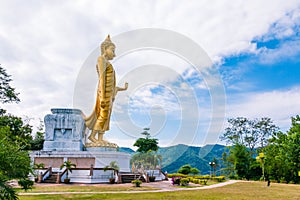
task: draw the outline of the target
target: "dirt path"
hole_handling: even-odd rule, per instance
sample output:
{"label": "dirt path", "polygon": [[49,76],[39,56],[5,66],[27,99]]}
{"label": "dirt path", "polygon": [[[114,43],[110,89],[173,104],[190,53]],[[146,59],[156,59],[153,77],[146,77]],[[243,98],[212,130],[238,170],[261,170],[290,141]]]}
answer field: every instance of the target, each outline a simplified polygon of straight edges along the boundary
{"label": "dirt path", "polygon": [[[183,190],[195,190],[210,189],[220,187],[238,182],[237,180],[230,180],[228,181],[208,186],[201,186],[190,183],[189,185],[192,186],[196,186],[194,187],[189,188],[185,188],[174,186],[172,185],[171,181],[164,181],[149,183],[143,183],[143,186],[154,187],[152,188],[156,188],[159,190],[155,190],[135,191],[113,191],[95,192],[52,192],[32,193],[28,192],[24,193],[17,193],[20,195],[40,195],[45,194],[49,195],[54,194],[103,194],[112,193],[110,194],[117,193],[141,193],[160,192],[167,192]],[[127,185],[133,186],[131,185],[133,184],[130,183],[126,184],[122,184],[118,185],[129,186]],[[44,186],[47,187],[47,185]]]}

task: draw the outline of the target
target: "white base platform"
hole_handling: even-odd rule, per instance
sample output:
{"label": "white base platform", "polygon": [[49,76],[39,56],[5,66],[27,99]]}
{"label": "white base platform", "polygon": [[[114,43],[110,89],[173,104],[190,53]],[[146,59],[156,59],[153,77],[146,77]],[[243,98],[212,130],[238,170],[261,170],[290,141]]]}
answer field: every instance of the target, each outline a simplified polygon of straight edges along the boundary
{"label": "white base platform", "polygon": [[108,166],[112,161],[116,161],[119,167],[121,172],[130,172],[130,161],[131,155],[127,153],[122,152],[104,151],[99,152],[87,151],[76,151],[72,152],[54,151],[35,151],[30,154],[31,160],[32,158],[32,163],[44,163],[46,167],[58,168],[62,165],[64,161],[70,160],[72,163],[76,164],[78,168],[90,168],[92,164],[94,168],[102,168]]}

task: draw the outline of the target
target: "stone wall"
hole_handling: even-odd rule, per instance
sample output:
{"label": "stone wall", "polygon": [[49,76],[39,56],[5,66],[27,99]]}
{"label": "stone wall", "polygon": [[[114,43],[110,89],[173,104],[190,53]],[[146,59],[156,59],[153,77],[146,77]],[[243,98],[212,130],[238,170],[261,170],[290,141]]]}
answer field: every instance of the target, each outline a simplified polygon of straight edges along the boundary
{"label": "stone wall", "polygon": [[45,168],[47,168],[51,166],[51,167],[56,168],[60,168],[60,167],[63,163],[64,162],[64,158],[60,158],[48,157],[44,158],[46,157],[37,157],[34,159],[34,163],[37,164],[44,163]]}
{"label": "stone wall", "polygon": [[95,158],[68,158],[68,161],[69,159],[72,163],[76,164],[76,167],[79,168],[87,168],[91,167],[91,165],[95,166]]}

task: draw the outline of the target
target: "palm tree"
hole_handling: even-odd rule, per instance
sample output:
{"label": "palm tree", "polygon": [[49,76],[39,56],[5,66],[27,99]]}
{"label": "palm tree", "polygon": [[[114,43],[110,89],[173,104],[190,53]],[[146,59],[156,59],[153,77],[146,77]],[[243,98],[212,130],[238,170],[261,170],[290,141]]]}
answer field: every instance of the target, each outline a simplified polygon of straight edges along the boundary
{"label": "palm tree", "polygon": [[43,163],[35,163],[34,166],[34,171],[35,181],[37,182],[38,181],[38,177],[40,172],[39,173],[39,169],[43,169],[45,166],[45,164]]}
{"label": "palm tree", "polygon": [[69,161],[65,161],[61,166],[60,169],[64,168],[65,167],[67,171],[66,172],[66,179],[68,179],[68,172],[70,171],[72,174],[72,168],[76,168],[76,164],[75,164],[68,160]]}
{"label": "palm tree", "polygon": [[156,168],[157,166],[161,167],[162,160],[162,156],[158,154],[154,154],[153,159],[153,167]]}
{"label": "palm tree", "polygon": [[40,164],[36,163],[34,165],[35,170],[36,169],[42,169],[46,166],[45,165],[44,163],[38,163]]}
{"label": "palm tree", "polygon": [[115,171],[117,171],[118,174],[119,168],[117,161],[111,161],[109,165],[104,167],[104,171],[109,170],[107,169],[112,168],[114,171],[114,172],[111,173],[111,178],[109,178],[110,183],[114,183],[115,179],[114,178],[114,174],[116,173]]}
{"label": "palm tree", "polygon": [[104,168],[111,168],[117,171],[119,170],[119,167],[117,161],[113,161],[111,162],[110,163],[110,164]]}

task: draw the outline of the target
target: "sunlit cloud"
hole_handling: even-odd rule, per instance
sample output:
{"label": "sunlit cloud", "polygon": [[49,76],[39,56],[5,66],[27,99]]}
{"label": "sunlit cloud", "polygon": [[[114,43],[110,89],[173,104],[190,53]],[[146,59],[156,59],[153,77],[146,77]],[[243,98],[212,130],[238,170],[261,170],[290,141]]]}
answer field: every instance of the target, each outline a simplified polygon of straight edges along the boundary
{"label": "sunlit cloud", "polygon": [[[116,35],[139,28],[156,28],[167,29],[180,33],[193,40],[203,48],[215,64],[222,66],[226,58],[243,54],[249,54],[258,55],[258,62],[270,65],[279,61],[284,58],[297,59],[300,43],[296,40],[284,41],[275,49],[258,48],[256,41],[268,41],[272,39],[292,38],[299,33],[299,1],[295,0],[286,1],[260,0],[248,1],[238,0],[233,2],[229,1],[214,1],[208,0],[202,1],[192,0],[187,3],[179,0],[175,1],[152,1],[142,2],[131,0],[124,1],[122,5],[117,1],[43,1],[39,2],[10,0],[1,2],[0,13],[0,58],[2,66],[12,75],[13,84],[20,93],[21,103],[16,105],[3,105],[8,111],[20,116],[30,116],[37,120],[44,117],[54,107],[74,107],[74,93],[78,75],[86,59],[100,44],[107,34]],[[118,55],[118,43],[117,45],[117,57],[113,62],[117,75],[118,85],[122,86],[125,81],[129,82],[129,91],[118,94],[114,107],[114,112],[127,114],[128,110],[134,112],[148,111],[155,115],[163,114],[160,119],[167,129],[153,128],[155,132],[167,143],[167,138],[174,132],[171,122],[165,121],[169,115],[174,119],[179,119],[183,112],[191,112],[183,117],[188,121],[183,127],[187,129],[195,123],[194,119],[199,117],[199,110],[201,114],[200,121],[205,123],[199,132],[205,132],[210,123],[211,112],[210,85],[219,84],[215,79],[205,80],[205,69],[199,73],[185,60],[169,52],[154,50],[137,51],[126,55]],[[241,92],[240,96],[227,94],[229,99],[227,116],[247,115],[252,116],[266,115],[271,116],[283,127],[287,127],[289,123],[287,119],[299,110],[292,108],[297,107],[297,87],[287,90],[276,90],[264,93],[252,91],[254,83],[242,82],[243,74],[247,74],[247,68],[240,67],[222,74],[222,79],[227,90],[232,90]],[[91,94],[80,99],[85,106],[81,109],[88,115],[93,108],[95,95]],[[96,83],[83,85],[83,89],[94,92],[97,82],[96,71],[93,77],[88,77]],[[140,79],[152,80],[152,85],[140,85]],[[131,146],[130,139],[119,140],[120,145]],[[113,119],[112,129],[117,135],[121,135]],[[165,73],[160,73],[153,66],[163,67]],[[143,124],[138,126],[131,129],[138,133]],[[195,142],[199,144],[203,134],[199,135]],[[91,69],[95,69],[95,63],[90,63]],[[119,124],[127,124],[120,119]],[[149,124],[150,118],[145,118]],[[160,129],[164,134],[159,135]],[[272,103],[267,104],[266,99]],[[141,71],[136,69],[142,67]],[[280,101],[286,103],[281,105]],[[154,39],[149,36],[149,40]],[[258,110],[255,105],[259,106]]]}

